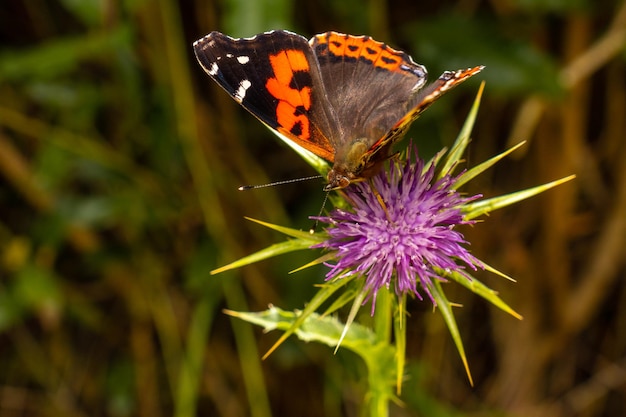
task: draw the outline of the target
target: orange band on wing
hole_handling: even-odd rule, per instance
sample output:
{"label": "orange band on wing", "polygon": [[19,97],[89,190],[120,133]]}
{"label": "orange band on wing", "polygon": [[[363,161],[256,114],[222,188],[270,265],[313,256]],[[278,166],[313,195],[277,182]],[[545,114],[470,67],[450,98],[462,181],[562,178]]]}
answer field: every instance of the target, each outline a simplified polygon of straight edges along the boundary
{"label": "orange band on wing", "polygon": [[320,43],[327,43],[329,51],[336,56],[342,57],[343,56],[351,58],[363,58],[372,61],[376,67],[385,69],[391,71],[396,71],[403,61],[403,57],[401,53],[396,51],[382,43],[365,36],[352,36],[335,33],[331,33],[327,38],[321,37],[317,38]]}
{"label": "orange band on wing", "polygon": [[308,71],[310,68],[305,56],[303,52],[298,50],[284,50],[275,55],[270,55],[270,63],[274,72],[275,77],[281,84],[288,85],[290,83],[295,71]]}
{"label": "orange band on wing", "polygon": [[310,67],[305,55],[302,51],[296,50],[286,50],[270,56],[270,64],[274,73],[274,77],[268,79],[265,86],[270,94],[274,97],[279,100],[276,110],[277,122],[281,128],[304,140],[310,139],[310,129],[308,117],[300,111],[298,115],[298,108],[309,110],[311,106],[311,86],[305,86],[300,89],[294,88],[294,72],[300,71],[305,72],[309,71]]}
{"label": "orange band on wing", "polygon": [[308,140],[310,137],[310,128],[308,116],[301,114],[297,115],[294,107],[286,102],[282,101],[277,104],[276,112],[280,126],[284,130],[304,140]]}

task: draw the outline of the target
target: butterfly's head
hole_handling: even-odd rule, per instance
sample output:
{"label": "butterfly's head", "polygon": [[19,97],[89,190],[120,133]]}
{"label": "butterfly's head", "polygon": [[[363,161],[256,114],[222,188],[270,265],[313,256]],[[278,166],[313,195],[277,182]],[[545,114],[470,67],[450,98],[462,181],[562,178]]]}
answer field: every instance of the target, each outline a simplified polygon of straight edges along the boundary
{"label": "butterfly's head", "polygon": [[324,187],[324,191],[328,191],[340,189],[347,187],[351,183],[354,178],[353,174],[340,167],[333,167],[328,173],[327,179],[328,181],[327,185]]}

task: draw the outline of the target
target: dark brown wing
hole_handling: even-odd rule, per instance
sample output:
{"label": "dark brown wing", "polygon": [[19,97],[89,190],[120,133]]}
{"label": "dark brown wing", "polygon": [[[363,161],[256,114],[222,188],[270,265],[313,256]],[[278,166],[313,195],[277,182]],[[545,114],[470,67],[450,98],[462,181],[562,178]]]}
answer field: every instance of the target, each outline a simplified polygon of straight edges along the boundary
{"label": "dark brown wing", "polygon": [[420,114],[445,93],[482,70],[485,66],[478,66],[476,67],[454,71],[446,71],[434,82],[419,90],[416,95],[407,102],[406,106],[409,110],[394,124],[392,128],[371,147],[365,156],[366,159],[376,159],[374,156],[380,149],[392,143],[401,137],[413,121],[418,118]]}

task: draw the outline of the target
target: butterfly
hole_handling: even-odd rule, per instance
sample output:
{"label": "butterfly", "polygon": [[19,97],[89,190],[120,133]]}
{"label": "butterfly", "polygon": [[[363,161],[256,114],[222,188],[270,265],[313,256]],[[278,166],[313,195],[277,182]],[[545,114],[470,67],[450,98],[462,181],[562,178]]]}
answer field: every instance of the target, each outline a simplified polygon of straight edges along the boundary
{"label": "butterfly", "polygon": [[414,62],[408,54],[394,49],[367,36],[355,36],[331,31],[313,36],[310,40],[300,35],[284,30],[275,30],[247,38],[233,38],[215,31],[196,41],[193,46],[196,57],[205,71],[240,104],[271,129],[305,149],[331,163],[332,167],[327,175],[326,191],[345,188],[351,183],[369,178],[379,170],[383,162],[389,158],[391,146],[402,137],[411,123],[428,107],[444,93],[482,70],[483,66],[445,72],[433,83],[426,85],[427,72],[425,67]]}

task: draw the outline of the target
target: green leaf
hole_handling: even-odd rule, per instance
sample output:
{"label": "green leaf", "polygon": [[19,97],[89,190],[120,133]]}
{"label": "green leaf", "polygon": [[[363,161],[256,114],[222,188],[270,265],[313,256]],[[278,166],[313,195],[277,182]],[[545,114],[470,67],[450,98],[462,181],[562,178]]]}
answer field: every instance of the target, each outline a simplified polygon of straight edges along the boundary
{"label": "green leaf", "polygon": [[296,239],[289,240],[272,245],[262,250],[247,256],[236,261],[211,271],[211,275],[213,275],[237,268],[264,260],[282,254],[298,250],[309,249],[312,244],[310,240]]}
{"label": "green leaf", "polygon": [[453,313],[451,304],[447,299],[439,281],[434,280],[429,287],[431,293],[436,302],[438,309],[441,313],[459,353],[460,356],[466,370],[467,375],[471,385],[473,386],[473,382],[463,345],[456,321]]}
{"label": "green leaf", "polygon": [[498,209],[505,207],[532,197],[575,178],[575,174],[568,177],[538,186],[524,190],[501,196],[469,203],[463,206],[464,216],[466,220],[471,220]]}
{"label": "green leaf", "polygon": [[454,189],[457,189],[494,165],[502,159],[522,146],[527,142],[523,141],[498,155],[495,156],[470,169],[461,175],[457,180],[454,185]]}
{"label": "green leaf", "polygon": [[312,314],[328,299],[339,289],[349,284],[357,275],[350,276],[322,285],[320,289],[308,303],[302,312],[292,325],[266,353],[263,358],[266,358],[292,334],[296,331],[301,324]]}
{"label": "green leaf", "polygon": [[358,290],[356,289],[347,289],[340,294],[331,304],[324,312],[323,315],[328,315],[333,313],[337,311],[346,305],[357,296]]}
{"label": "green leaf", "polygon": [[439,178],[440,178],[451,173],[452,169],[460,162],[467,147],[470,141],[470,136],[480,106],[480,102],[484,89],[485,83],[482,82],[471,109],[467,117],[462,128],[457,137],[452,147],[448,153],[444,164],[439,173]]}
{"label": "green leaf", "polygon": [[[370,400],[370,409],[386,410],[388,402],[394,398],[391,388],[394,381],[396,369],[393,365],[395,358],[395,350],[393,346],[381,341],[369,328],[354,322],[346,330],[346,325],[334,317],[322,316],[316,313],[311,313],[305,316],[303,311],[288,312],[273,306],[267,310],[260,312],[240,312],[228,311],[228,314],[262,327],[267,331],[278,329],[287,332],[295,333],[298,338],[307,342],[313,341],[335,347],[341,342],[341,346],[359,355],[367,365]],[[377,413],[371,415],[387,415]]]}
{"label": "green leaf", "polygon": [[322,242],[327,239],[327,235],[324,233],[313,233],[291,228],[273,224],[247,217],[244,217],[248,220],[260,224],[269,228],[275,230],[284,234],[298,239],[307,240],[311,241],[311,245]]}
{"label": "green leaf", "polygon": [[[307,249],[316,244],[322,242],[326,238],[326,234],[322,232],[318,233],[312,233],[277,225],[246,217],[249,220],[280,232],[286,235],[297,238],[272,245],[269,247],[240,259],[224,266],[211,271],[211,275],[213,275],[229,270],[241,267],[247,265],[279,255],[293,251]],[[315,261],[297,269],[299,270],[317,263],[319,261]]]}
{"label": "green leaf", "polygon": [[[335,349],[335,353],[336,353],[354,321],[359,310],[360,309],[367,294],[364,290],[364,285],[361,285],[361,288],[357,292],[352,305],[347,319],[340,337],[337,342]],[[377,333],[374,333],[378,339],[379,336]]]}
{"label": "green leaf", "polygon": [[[345,327],[344,323],[335,317],[327,316],[321,316],[316,313],[310,313],[300,324],[294,333],[299,339],[307,342],[314,341],[333,347],[337,346]],[[268,310],[260,312],[239,312],[229,311],[228,314],[264,328],[265,331],[280,330],[286,331],[292,328],[302,314],[302,311],[286,311],[272,305]],[[376,335],[367,327],[356,323],[345,332],[343,346],[360,354],[365,354],[363,347],[376,343]]]}
{"label": "green leaf", "polygon": [[522,320],[522,316],[510,307],[499,297],[497,292],[491,289],[474,277],[469,274],[465,276],[457,272],[452,272],[444,275],[444,276],[451,279],[460,284],[474,293],[502,310],[518,319]]}
{"label": "green leaf", "polygon": [[517,282],[515,279],[492,267],[484,262],[485,261],[481,261],[482,265],[484,269],[495,274],[512,282]]}
{"label": "green leaf", "polygon": [[394,325],[394,334],[396,350],[396,389],[397,395],[401,395],[402,384],[406,359],[406,330],[405,319],[407,314],[406,309],[406,293],[404,293],[398,298],[397,307],[394,313],[393,323]]}

